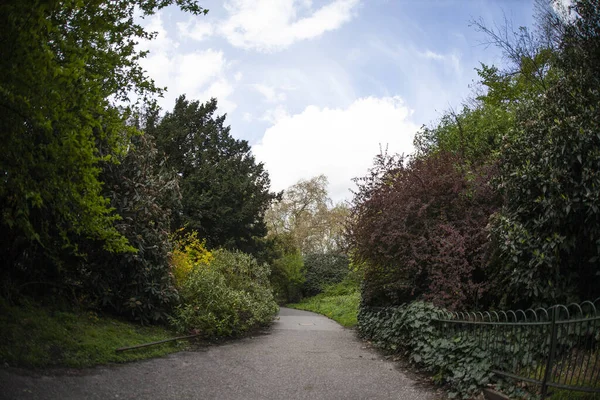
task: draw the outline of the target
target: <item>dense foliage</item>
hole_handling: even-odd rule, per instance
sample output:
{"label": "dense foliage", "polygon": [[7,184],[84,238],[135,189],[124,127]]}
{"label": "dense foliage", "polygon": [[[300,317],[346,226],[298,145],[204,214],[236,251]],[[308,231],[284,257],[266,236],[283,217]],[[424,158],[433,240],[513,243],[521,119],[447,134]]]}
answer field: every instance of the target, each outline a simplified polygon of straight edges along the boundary
{"label": "dense foliage", "polygon": [[118,164],[106,163],[101,177],[104,182],[103,194],[110,200],[110,205],[121,218],[115,225],[118,232],[126,238],[135,251],[123,253],[106,252],[94,242],[81,243],[86,255],[83,259],[73,259],[70,264],[78,266],[77,272],[68,275],[82,282],[86,293],[96,298],[98,305],[132,317],[143,322],[156,321],[165,321],[167,313],[178,300],[178,295],[171,275],[168,255],[172,248],[169,233],[171,218],[171,210],[166,206],[178,203],[180,196],[177,176],[164,166],[164,159],[155,147],[151,135],[133,137],[130,149]]}
{"label": "dense foliage", "polygon": [[305,279],[303,268],[304,265],[302,256],[299,249],[294,244],[294,239],[288,234],[282,234],[280,235],[270,235],[265,239],[263,249],[265,250],[262,255],[263,262],[267,262],[271,267],[270,282],[277,302],[283,304],[298,301],[302,295],[302,285]]}
{"label": "dense foliage", "polygon": [[[247,142],[233,138],[223,116],[218,116],[216,99],[203,104],[180,97],[173,110],[161,118],[152,98],[163,92],[145,74],[138,61],[147,54],[139,50],[138,41],[153,39],[155,35],[134,21],[172,4],[196,15],[207,13],[192,0],[169,0],[67,1],[41,0],[26,2],[9,0],[0,3],[0,47],[2,51],[0,85],[0,208],[0,248],[7,266],[0,270],[3,296],[19,302],[29,293],[46,300],[51,294],[57,302],[67,299],[85,307],[107,310],[145,323],[167,321],[176,306],[175,325],[182,330],[200,329],[208,336],[231,335],[269,321],[276,308],[268,282],[269,268],[237,250],[264,254],[266,227],[262,217],[276,195],[269,191],[269,178],[262,165],[255,162]],[[228,247],[236,252],[210,251],[206,248]],[[133,105],[129,96],[139,99]]]}
{"label": "dense foliage", "polygon": [[353,203],[351,240],[358,258],[365,263],[365,299],[368,305],[390,305],[421,297],[449,307],[480,307],[482,294],[487,291],[491,303],[512,306],[555,303],[595,297],[600,277],[597,263],[600,250],[599,207],[598,96],[599,8],[594,1],[573,2],[570,15],[558,15],[550,8],[543,9],[538,18],[540,29],[534,33],[522,28],[513,37],[478,26],[491,37],[491,41],[503,48],[511,65],[505,70],[483,65],[479,70],[480,84],[474,99],[459,112],[449,111],[435,126],[422,128],[415,138],[417,153],[412,159],[380,156],[370,174],[361,180]]}
{"label": "dense foliage", "polygon": [[[481,79],[472,99],[460,112],[450,111],[437,123],[418,132],[414,141],[418,152],[411,159],[380,154],[368,176],[357,180],[359,186],[352,205],[350,239],[354,256],[365,274],[358,323],[360,333],[388,351],[402,350],[414,362],[434,374],[434,378],[451,386],[451,395],[472,396],[490,379],[490,357],[469,334],[457,338],[434,322],[436,307],[413,299],[426,299],[448,308],[517,307],[525,308],[597,298],[600,281],[600,218],[600,115],[597,108],[600,103],[600,7],[595,0],[576,0],[563,15],[541,1],[537,32],[521,28],[518,32],[494,31],[475,23],[506,55],[510,65],[504,70],[483,65],[478,71]],[[513,360],[516,348],[509,333],[494,343],[500,359]],[[526,338],[538,344],[523,357],[533,363],[535,352],[549,345],[543,337]]]}
{"label": "dense foliage", "polygon": [[37,0],[32,2],[9,0],[0,3],[0,50],[2,54],[0,61],[0,132],[2,143],[0,147],[0,200],[2,237],[0,251],[4,254],[7,267],[2,269],[4,284],[14,286],[13,281],[60,281],[63,253],[77,253],[77,240],[82,237],[97,240],[107,250],[115,252],[134,250],[114,224],[120,218],[111,208],[109,199],[103,196],[99,162],[109,160],[124,150],[128,141],[126,122],[127,110],[117,109],[109,99],[125,101],[132,91],[143,97],[159,90],[144,75],[138,61],[143,55],[134,44],[140,39],[151,39],[153,35],[134,22],[133,15],[136,8],[145,16],[174,2],[195,15],[203,11],[193,0],[165,0],[148,2],[139,0],[110,2]]}
{"label": "dense foliage", "polygon": [[278,310],[269,283],[270,268],[265,264],[258,264],[252,256],[243,253],[218,250],[213,253],[214,258],[209,264],[197,263],[181,286],[180,292],[183,302],[176,309],[171,321],[179,332],[197,332],[208,338],[238,335],[258,326],[268,324]]}
{"label": "dense foliage", "polygon": [[486,291],[487,235],[485,229],[489,217],[498,205],[498,199],[488,182],[495,169],[489,167],[481,167],[473,172],[462,166],[460,158],[447,153],[440,152],[425,158],[417,158],[405,163],[403,158],[384,155],[376,157],[376,164],[368,177],[359,181],[352,211],[351,239],[356,260],[363,263],[365,281],[363,299],[367,305],[397,305],[422,296],[440,304],[454,307],[475,304],[480,301]]}
{"label": "dense foliage", "polygon": [[262,163],[256,163],[247,141],[235,139],[230,132],[230,127],[225,125],[225,115],[217,116],[217,100],[213,99],[203,104],[196,101],[189,101],[181,95],[176,101],[173,111],[166,113],[164,117],[157,120],[156,114],[150,116],[146,130],[156,136],[159,149],[168,156],[167,163],[181,176],[182,206],[175,218],[174,228],[184,227],[189,231],[196,231],[200,237],[205,238],[209,248],[224,247],[254,253],[258,251],[257,240],[267,234],[264,218],[264,213],[276,195],[269,191],[270,181]]}
{"label": "dense foliage", "polygon": [[506,302],[524,304],[549,304],[596,297],[600,286],[600,270],[598,264],[600,253],[600,117],[598,106],[600,102],[600,7],[594,1],[576,1],[572,7],[577,16],[561,29],[560,43],[555,63],[559,78],[543,95],[523,104],[518,111],[516,126],[519,134],[504,142],[500,186],[506,198],[504,208],[494,221],[494,231],[503,267],[498,273],[506,288]]}
{"label": "dense foliage", "polygon": [[375,346],[391,353],[402,353],[413,363],[431,373],[437,383],[449,385],[449,398],[458,397],[469,398],[478,393],[481,387],[488,383],[491,377],[490,354],[479,348],[473,337],[448,337],[435,320],[439,315],[440,309],[428,303],[418,301],[394,307],[380,308],[360,307],[357,329],[362,337],[371,341]]}
{"label": "dense foliage", "polygon": [[304,272],[305,280],[302,287],[303,296],[313,296],[323,291],[325,287],[338,283],[348,276],[349,270],[349,261],[347,256],[343,254],[329,253],[315,253],[304,256]]}

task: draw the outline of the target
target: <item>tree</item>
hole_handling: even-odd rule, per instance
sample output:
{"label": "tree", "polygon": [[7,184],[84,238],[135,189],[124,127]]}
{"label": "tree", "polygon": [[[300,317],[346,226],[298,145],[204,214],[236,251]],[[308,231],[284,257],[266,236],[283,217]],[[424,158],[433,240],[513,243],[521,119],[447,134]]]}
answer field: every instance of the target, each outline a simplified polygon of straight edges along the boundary
{"label": "tree", "polygon": [[304,270],[305,280],[302,287],[304,296],[313,296],[322,292],[326,286],[338,283],[344,280],[349,274],[349,260],[348,256],[344,254],[326,253],[315,253],[304,256]]}
{"label": "tree", "polygon": [[505,288],[504,292],[506,303],[543,304],[547,305],[596,297],[600,281],[598,262],[600,255],[600,145],[600,116],[598,112],[600,79],[600,8],[596,1],[581,0],[573,2],[571,18],[566,19],[556,15],[547,17],[557,29],[559,42],[556,60],[557,78],[542,96],[522,105],[518,111],[516,127],[518,134],[504,143],[500,185],[506,198],[502,211],[494,221],[494,232],[503,267],[498,270],[498,276]]}
{"label": "tree", "polygon": [[299,301],[302,294],[302,285],[305,280],[303,268],[303,258],[299,249],[295,245],[293,237],[287,233],[281,234],[270,234],[262,240],[261,250],[257,258],[258,262],[270,265],[271,269],[270,281],[276,300],[280,303],[284,304]]}
{"label": "tree", "polygon": [[289,234],[303,254],[338,252],[343,251],[345,246],[344,239],[344,228],[349,209],[342,203],[333,206],[327,192],[328,180],[323,174],[308,180],[301,180],[286,190],[281,199],[273,204],[266,214],[267,226],[271,235]]}
{"label": "tree", "polygon": [[153,35],[134,22],[133,15],[138,8],[145,16],[172,3],[195,14],[203,11],[193,0],[125,1],[38,0],[34,1],[7,0],[0,3],[0,52],[0,132],[2,144],[0,148],[0,228],[3,233],[1,249],[8,262],[7,274],[14,278],[19,274],[25,279],[32,279],[37,272],[53,279],[59,279],[62,252],[77,253],[77,239],[94,238],[108,251],[134,251],[114,224],[119,217],[110,206],[110,201],[102,195],[102,184],[99,178],[100,162],[107,162],[126,148],[131,130],[125,125],[127,111],[114,106],[116,101],[126,102],[131,91],[143,97],[159,91],[145,75],[137,61],[146,54],[137,50],[135,44],[138,39],[151,39]]}
{"label": "tree", "polygon": [[182,206],[174,221],[177,227],[184,227],[188,230],[197,231],[199,235],[207,240],[207,244],[210,248],[221,247],[233,248],[252,253],[257,252],[258,240],[267,234],[263,215],[271,202],[277,195],[269,191],[270,181],[262,163],[256,163],[247,141],[235,139],[230,133],[230,126],[224,126],[226,115],[217,116],[217,100],[213,99],[201,105],[198,101],[188,101],[183,95],[177,99],[174,109],[157,122],[153,122],[157,117],[150,118],[146,131],[156,136],[159,149],[165,153],[168,158],[168,164],[181,176]]}
{"label": "tree", "polygon": [[[424,126],[415,136],[414,143],[418,156],[424,156],[439,152],[448,152],[459,156],[466,164],[473,165],[495,162],[501,151],[503,140],[518,133],[514,129],[517,109],[527,102],[531,102],[543,95],[545,86],[556,78],[556,74],[550,63],[554,58],[554,52],[545,48],[539,48],[533,56],[536,60],[531,61],[524,53],[519,60],[519,66],[503,71],[493,66],[482,65],[477,71],[480,80],[474,91],[474,98],[466,102],[461,111],[448,110],[437,123],[429,127]],[[539,69],[545,70],[541,78]],[[510,45],[504,45],[512,49]]]}
{"label": "tree", "polygon": [[498,151],[503,136],[509,133],[513,120],[513,113],[505,107],[496,107],[478,102],[475,107],[464,106],[460,113],[452,110],[445,113],[437,124],[431,127],[423,127],[415,136],[414,142],[418,155],[423,156],[439,152],[447,152],[455,154],[466,163],[476,165],[485,162],[492,162]]}

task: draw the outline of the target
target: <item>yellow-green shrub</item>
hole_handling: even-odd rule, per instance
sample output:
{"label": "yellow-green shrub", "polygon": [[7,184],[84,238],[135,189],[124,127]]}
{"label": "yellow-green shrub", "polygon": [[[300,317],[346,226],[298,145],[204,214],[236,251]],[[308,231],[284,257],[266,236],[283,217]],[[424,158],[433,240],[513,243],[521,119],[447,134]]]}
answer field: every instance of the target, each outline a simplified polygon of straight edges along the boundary
{"label": "yellow-green shrub", "polygon": [[200,240],[197,236],[197,232],[191,232],[179,237],[175,241],[175,246],[171,256],[171,266],[176,286],[179,288],[182,287],[195,265],[208,265],[214,258],[211,252],[205,248],[206,240]]}

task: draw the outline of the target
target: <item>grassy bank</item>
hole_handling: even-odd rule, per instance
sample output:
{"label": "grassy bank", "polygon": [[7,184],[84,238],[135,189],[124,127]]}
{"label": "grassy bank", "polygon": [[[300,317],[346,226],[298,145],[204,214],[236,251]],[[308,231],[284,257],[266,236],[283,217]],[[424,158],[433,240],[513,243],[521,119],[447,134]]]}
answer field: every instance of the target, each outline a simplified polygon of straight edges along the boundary
{"label": "grassy bank", "polygon": [[350,281],[345,281],[325,288],[324,292],[313,297],[307,298],[298,303],[288,305],[288,307],[315,312],[326,316],[336,321],[346,327],[352,327],[356,325],[357,321],[357,316],[360,299],[360,294],[357,283]]}
{"label": "grassy bank", "polygon": [[175,336],[173,332],[161,327],[146,327],[91,312],[82,312],[60,311],[30,303],[26,303],[19,306],[9,306],[0,298],[0,363],[7,363],[11,366],[32,367],[64,366],[73,367],[86,367],[100,364],[125,362],[160,356],[180,350],[188,344],[184,342],[173,342],[136,350],[116,353],[115,348],[161,340]]}

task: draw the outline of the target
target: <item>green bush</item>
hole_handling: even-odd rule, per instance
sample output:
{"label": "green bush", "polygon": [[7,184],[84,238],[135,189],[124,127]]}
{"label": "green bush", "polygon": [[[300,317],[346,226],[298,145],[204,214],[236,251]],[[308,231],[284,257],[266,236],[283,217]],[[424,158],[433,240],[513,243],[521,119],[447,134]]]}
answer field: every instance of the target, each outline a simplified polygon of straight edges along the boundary
{"label": "green bush", "polygon": [[335,284],[340,282],[348,275],[349,269],[349,261],[347,256],[342,254],[326,253],[307,254],[304,258],[304,268],[305,280],[303,286],[303,294],[306,296],[313,296],[322,292],[325,286]]}
{"label": "green bush", "polygon": [[429,303],[418,301],[395,307],[379,308],[360,307],[357,327],[361,336],[371,341],[376,346],[389,352],[402,353],[413,363],[433,374],[436,383],[449,385],[450,390],[449,397],[470,398],[484,386],[491,378],[490,354],[479,348],[473,339],[456,336],[449,336],[441,330],[434,320],[441,310]]}
{"label": "green bush", "polygon": [[560,51],[555,55],[559,79],[541,95],[529,101],[522,101],[516,115],[515,136],[504,140],[500,163],[500,178],[498,184],[506,201],[501,211],[491,222],[492,232],[500,258],[494,278],[505,303],[513,307],[567,303],[597,296],[600,283],[600,190],[600,115],[597,108],[600,101],[600,10],[597,0],[572,1],[571,15],[578,16],[568,21],[554,20],[560,28],[556,32]]}
{"label": "green bush", "polygon": [[303,269],[303,260],[300,252],[297,250],[293,252],[284,254],[279,258],[273,261],[272,266],[272,273],[271,281],[277,300],[282,303],[293,302],[299,301],[302,297],[302,286],[305,280]]}
{"label": "green bush", "polygon": [[178,301],[178,294],[170,271],[169,254],[173,249],[168,233],[171,221],[171,211],[165,205],[177,203],[180,195],[177,175],[164,166],[164,156],[157,151],[153,138],[149,134],[132,138],[132,145],[125,157],[121,159],[119,164],[105,164],[101,177],[105,183],[104,194],[110,200],[110,204],[122,218],[114,226],[129,242],[136,252],[110,253],[99,247],[97,242],[85,241],[80,248],[88,254],[86,260],[80,264],[77,277],[83,284],[84,292],[101,306],[144,323],[153,322],[165,322],[172,308]]}
{"label": "green bush", "polygon": [[245,332],[254,327],[267,324],[271,321],[277,309],[269,283],[270,268],[265,264],[258,264],[252,256],[239,252],[232,252],[224,250],[218,250],[213,253],[214,258],[209,264],[199,263],[195,265],[180,290],[182,302],[176,309],[171,321],[174,327],[181,332],[197,332],[208,338],[234,336]]}

